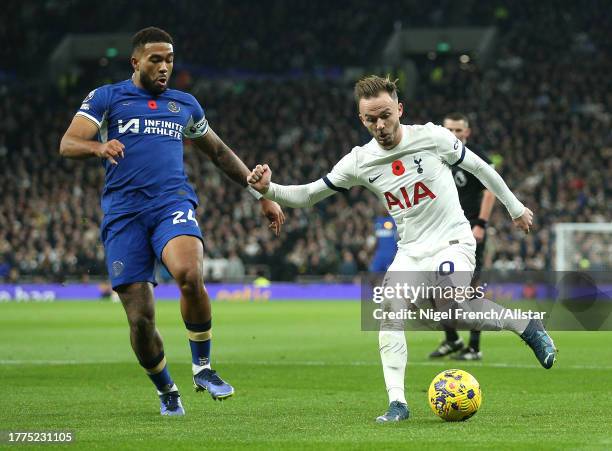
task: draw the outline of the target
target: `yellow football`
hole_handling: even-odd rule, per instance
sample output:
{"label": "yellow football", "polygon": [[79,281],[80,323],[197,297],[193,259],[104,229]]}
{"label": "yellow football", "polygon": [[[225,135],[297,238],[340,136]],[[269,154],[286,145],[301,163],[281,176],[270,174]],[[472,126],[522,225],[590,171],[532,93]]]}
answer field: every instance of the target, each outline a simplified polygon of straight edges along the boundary
{"label": "yellow football", "polygon": [[480,386],[477,380],[469,373],[463,370],[457,369],[448,369],[436,375],[430,385],[428,393],[429,403],[435,414],[446,421],[465,421],[474,415],[478,410],[481,404],[482,398]]}

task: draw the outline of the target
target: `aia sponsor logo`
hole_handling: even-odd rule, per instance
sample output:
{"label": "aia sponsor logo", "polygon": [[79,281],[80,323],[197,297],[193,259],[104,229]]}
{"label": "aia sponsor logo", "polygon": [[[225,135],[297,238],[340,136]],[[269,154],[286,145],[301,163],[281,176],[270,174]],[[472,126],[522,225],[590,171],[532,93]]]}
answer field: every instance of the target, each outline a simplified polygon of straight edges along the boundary
{"label": "aia sponsor logo", "polygon": [[417,205],[424,199],[429,198],[435,200],[436,196],[423,182],[419,181],[415,183],[415,184],[411,193],[409,192],[409,188],[401,187],[399,193],[394,194],[390,192],[385,192],[384,195],[387,202],[387,207],[390,212],[395,207],[402,209],[406,209]]}

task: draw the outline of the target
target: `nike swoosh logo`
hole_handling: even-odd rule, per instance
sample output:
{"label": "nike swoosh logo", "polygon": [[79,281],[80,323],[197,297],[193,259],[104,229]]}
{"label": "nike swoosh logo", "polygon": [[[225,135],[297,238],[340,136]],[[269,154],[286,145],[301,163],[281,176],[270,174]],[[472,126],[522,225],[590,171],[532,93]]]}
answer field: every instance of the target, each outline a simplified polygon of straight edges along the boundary
{"label": "nike swoosh logo", "polygon": [[370,183],[374,183],[378,178],[382,176],[382,174],[377,175],[379,176],[373,177],[368,178],[369,182]]}

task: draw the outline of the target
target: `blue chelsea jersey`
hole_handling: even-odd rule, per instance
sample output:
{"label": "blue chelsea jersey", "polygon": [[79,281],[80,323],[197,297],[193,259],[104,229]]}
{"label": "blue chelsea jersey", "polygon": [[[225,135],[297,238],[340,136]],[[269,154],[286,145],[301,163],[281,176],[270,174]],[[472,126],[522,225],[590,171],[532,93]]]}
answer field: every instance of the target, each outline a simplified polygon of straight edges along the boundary
{"label": "blue chelsea jersey", "polygon": [[377,240],[375,253],[394,256],[397,249],[397,228],[392,216],[385,216],[383,217],[376,217],[375,222],[375,233]]}
{"label": "blue chelsea jersey", "polygon": [[173,200],[190,200],[197,206],[197,197],[185,174],[183,159],[183,136],[195,138],[208,133],[208,125],[203,109],[192,95],[177,90],[169,89],[157,96],[134,85],[131,79],[100,87],[90,92],[76,114],[94,122],[99,128],[99,140],[103,142],[113,139],[119,140],[125,147],[123,159],[117,158],[117,166],[104,159],[106,174],[101,204],[104,214],[116,214],[134,212],[162,205]]}

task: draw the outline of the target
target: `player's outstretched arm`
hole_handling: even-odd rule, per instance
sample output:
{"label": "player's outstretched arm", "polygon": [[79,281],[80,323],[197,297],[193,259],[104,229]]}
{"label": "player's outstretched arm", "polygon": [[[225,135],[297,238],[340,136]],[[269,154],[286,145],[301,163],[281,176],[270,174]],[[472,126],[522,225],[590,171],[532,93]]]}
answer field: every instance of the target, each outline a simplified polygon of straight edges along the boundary
{"label": "player's outstretched arm", "polygon": [[323,179],[304,185],[279,185],[271,182],[271,178],[272,172],[268,165],[257,165],[251,172],[247,178],[247,182],[256,190],[263,194],[267,198],[275,201],[284,206],[295,208],[309,207],[337,192],[328,186]]}
{"label": "player's outstretched arm", "polygon": [[[210,127],[207,132],[203,135],[193,139],[194,144],[208,156],[214,164],[226,174],[231,179],[243,187],[248,187],[246,180],[250,172],[247,167],[242,161],[220,138]],[[281,227],[285,220],[284,214],[280,206],[275,202],[265,198],[261,198],[260,201],[262,212],[270,222],[270,227],[279,235]]]}
{"label": "player's outstretched arm", "polygon": [[194,144],[208,156],[212,162],[232,180],[243,187],[247,187],[246,178],[250,172],[247,167],[242,161],[221,139],[210,127],[207,133],[197,138],[193,139]]}
{"label": "player's outstretched arm", "polygon": [[69,127],[62,138],[60,145],[60,155],[67,158],[78,159],[83,159],[92,157],[96,157],[108,159],[111,164],[118,164],[116,159],[124,157],[124,146],[119,140],[112,140],[102,143],[94,139],[98,132],[98,127],[90,120],[82,116],[77,115],[73,119]]}
{"label": "player's outstretched arm", "polygon": [[465,147],[465,153],[463,159],[459,165],[462,168],[470,172],[481,181],[483,185],[497,197],[505,206],[517,227],[528,234],[533,223],[533,213],[520,202],[508,187],[500,175],[492,167],[470,150]]}

